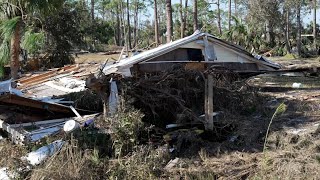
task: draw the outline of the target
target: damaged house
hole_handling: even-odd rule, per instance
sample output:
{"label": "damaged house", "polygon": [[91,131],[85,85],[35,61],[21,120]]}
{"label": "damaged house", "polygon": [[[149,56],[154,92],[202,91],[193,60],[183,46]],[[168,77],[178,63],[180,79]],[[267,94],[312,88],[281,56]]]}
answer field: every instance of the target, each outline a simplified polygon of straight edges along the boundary
{"label": "damaged house", "polygon": [[143,52],[140,54],[121,60],[115,64],[104,68],[103,71],[106,75],[113,73],[119,73],[125,76],[130,76],[135,73],[148,73],[164,71],[175,64],[182,64],[191,69],[196,68],[196,69],[208,67],[214,65],[224,67],[240,74],[255,74],[280,69],[280,65],[267,60],[260,56],[254,56],[242,48],[215,37],[207,33],[203,33],[197,30],[193,35],[184,38],[158,47],[148,51]]}
{"label": "damaged house", "polygon": [[[165,119],[175,119],[170,122],[177,122],[183,114],[196,121],[204,117],[204,124],[208,130],[213,128],[213,118],[215,114],[213,107],[213,91],[215,82],[214,75],[218,68],[240,75],[240,77],[248,77],[259,74],[272,71],[276,71],[280,69],[280,65],[272,62],[258,55],[252,55],[242,48],[215,37],[207,33],[197,31],[192,35],[184,38],[158,47],[119,61],[103,68],[102,72],[106,75],[107,79],[102,83],[98,81],[94,78],[87,81],[87,86],[101,92],[106,89],[100,87],[109,83],[108,82],[117,79],[118,86],[130,88],[124,91],[134,98],[136,107],[141,108],[146,110],[145,114],[150,114],[149,119],[155,118],[160,116],[161,121]],[[104,101],[109,105],[109,110],[114,109],[118,90],[113,81],[110,86],[109,101],[106,97]],[[127,77],[124,81],[117,78],[119,74],[123,77]],[[177,65],[180,69],[172,70]],[[126,81],[134,82],[126,84]]]}

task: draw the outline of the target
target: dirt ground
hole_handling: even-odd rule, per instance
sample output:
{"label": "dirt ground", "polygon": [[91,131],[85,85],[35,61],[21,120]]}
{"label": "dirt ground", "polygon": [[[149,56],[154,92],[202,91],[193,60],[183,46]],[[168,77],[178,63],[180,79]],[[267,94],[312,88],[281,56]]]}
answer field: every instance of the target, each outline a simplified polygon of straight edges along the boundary
{"label": "dirt ground", "polygon": [[75,55],[75,59],[76,63],[103,63],[107,61],[109,58],[109,62],[110,61],[118,60],[120,54],[117,54],[107,55],[104,53],[87,53],[83,54],[80,54],[76,56]]}

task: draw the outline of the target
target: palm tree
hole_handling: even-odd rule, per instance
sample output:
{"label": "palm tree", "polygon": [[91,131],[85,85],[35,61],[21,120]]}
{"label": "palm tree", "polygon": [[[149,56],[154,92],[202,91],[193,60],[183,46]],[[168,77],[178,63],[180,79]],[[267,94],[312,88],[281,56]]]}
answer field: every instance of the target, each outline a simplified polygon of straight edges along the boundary
{"label": "palm tree", "polygon": [[257,31],[255,27],[248,26],[243,23],[240,19],[234,16],[232,16],[232,20],[234,23],[230,30],[226,31],[223,36],[226,40],[243,47],[249,51],[254,52],[259,49],[260,46],[263,42],[261,36],[262,38],[262,36],[261,32]]}
{"label": "palm tree", "polygon": [[27,25],[26,21],[34,19],[40,20],[39,16],[45,16],[50,14],[48,13],[55,10],[63,5],[64,0],[12,0],[8,0],[4,2],[0,2],[1,12],[1,16],[3,20],[0,27],[1,34],[3,38],[0,47],[0,64],[2,68],[10,59],[11,78],[16,79],[18,78],[18,71],[20,67],[19,62],[20,45],[21,35],[21,31],[22,33],[25,25]]}

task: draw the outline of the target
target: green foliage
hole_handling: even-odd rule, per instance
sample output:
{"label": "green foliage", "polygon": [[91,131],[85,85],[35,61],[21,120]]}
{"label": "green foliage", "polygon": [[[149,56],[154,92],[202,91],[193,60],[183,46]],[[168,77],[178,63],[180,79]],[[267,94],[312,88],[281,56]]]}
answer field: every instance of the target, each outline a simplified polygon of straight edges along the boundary
{"label": "green foliage", "polygon": [[115,117],[107,119],[110,124],[112,133],[111,137],[113,141],[113,146],[115,150],[115,154],[117,157],[121,157],[128,154],[130,152],[137,146],[139,142],[138,138],[143,126],[142,120],[143,114],[136,110],[132,111],[126,112],[119,112]]}
{"label": "green foliage", "polygon": [[3,77],[4,75],[4,65],[6,65],[9,61],[10,54],[10,50],[9,43],[6,41],[4,41],[0,46],[0,77]]}
{"label": "green foliage", "polygon": [[21,19],[21,17],[14,17],[14,18],[2,21],[1,25],[0,26],[1,37],[6,41],[10,41],[11,38],[13,33],[14,33],[15,29],[15,28],[17,24]]}
{"label": "green foliage", "polygon": [[26,31],[22,39],[22,48],[23,48],[29,52],[31,54],[35,54],[39,52],[43,47],[45,42],[45,36],[44,32],[42,32],[36,33],[31,30],[33,29],[30,29]]}
{"label": "green foliage", "polygon": [[276,110],[273,115],[268,126],[267,132],[265,138],[265,140],[263,148],[263,152],[265,152],[266,151],[267,141],[271,125],[273,121],[276,116],[285,112],[287,108],[287,107],[288,106],[283,103],[281,103]]}
{"label": "green foliage", "polygon": [[2,43],[0,45],[0,76],[1,78],[4,74],[4,65],[5,65],[9,62],[10,56],[10,44],[11,38],[15,30],[17,23],[19,23],[21,19],[21,17],[16,17],[14,18],[2,21],[0,25],[0,31],[2,39]]}
{"label": "green foliage", "polygon": [[107,179],[156,179],[160,178],[164,171],[163,169],[169,160],[171,155],[167,151],[162,148],[155,149],[150,146],[139,146],[132,154],[125,159],[122,159],[109,164],[109,169],[107,173]]}
{"label": "green foliage", "polygon": [[94,38],[101,43],[107,44],[113,37],[114,36],[114,32],[112,26],[109,22],[105,22],[101,21],[97,23],[96,23],[93,29],[92,28]]}
{"label": "green foliage", "polygon": [[95,148],[94,148],[91,158],[92,162],[97,165],[98,165],[100,161],[99,156],[99,150]]}
{"label": "green foliage", "polygon": [[231,28],[231,29],[225,32],[223,36],[226,40],[234,42],[236,44],[243,46],[245,46],[246,42],[248,39],[248,34],[246,25],[239,19],[236,17],[234,16],[232,17],[235,23]]}
{"label": "green foliage", "polygon": [[45,16],[47,16],[54,12],[55,12],[60,9],[66,0],[26,0],[24,1],[26,9],[28,9],[29,12],[38,12]]}
{"label": "green foliage", "polygon": [[45,66],[50,67],[60,67],[64,65],[74,63],[74,59],[69,52],[73,49],[72,48],[82,44],[80,29],[80,23],[78,19],[78,15],[77,12],[72,10],[68,8],[63,8],[59,13],[49,17],[45,19],[44,27],[45,31],[49,34],[50,40],[48,45],[47,43],[47,50],[50,54],[48,64]]}

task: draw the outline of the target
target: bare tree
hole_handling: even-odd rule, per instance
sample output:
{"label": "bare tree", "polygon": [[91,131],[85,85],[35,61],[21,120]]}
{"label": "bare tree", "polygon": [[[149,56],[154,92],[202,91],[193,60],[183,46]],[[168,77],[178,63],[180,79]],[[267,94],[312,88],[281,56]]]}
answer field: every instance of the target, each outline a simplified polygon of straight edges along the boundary
{"label": "bare tree", "polygon": [[180,8],[179,6],[180,10],[179,8],[180,18],[181,25],[180,28],[180,37],[183,38],[184,36],[184,24],[183,9],[183,2],[184,1],[180,0]]}
{"label": "bare tree", "polygon": [[217,13],[218,19],[217,19],[219,34],[222,35],[221,19],[221,13],[220,4],[220,0],[217,0],[217,8],[218,12]]}
{"label": "bare tree", "polygon": [[95,5],[95,1],[93,0],[91,0],[91,17],[93,24],[94,22],[95,16],[94,15]]}
{"label": "bare tree", "polygon": [[172,23],[173,25],[172,18],[172,11],[171,0],[166,0],[166,13],[167,21],[166,19],[167,25],[167,43],[171,42],[173,34],[173,27]]}
{"label": "bare tree", "polygon": [[116,32],[118,33],[115,33],[116,37],[116,43],[119,47],[121,44],[121,33],[122,35],[121,28],[121,22],[120,18],[121,20],[120,9],[120,4],[117,4],[116,7],[116,27],[117,31]]}
{"label": "bare tree", "polygon": [[317,37],[316,26],[317,18],[316,20],[317,16],[316,14],[317,12],[317,0],[313,0],[313,39],[314,37],[313,42],[314,48],[316,51],[317,47],[317,41],[316,43]]}
{"label": "bare tree", "polygon": [[154,17],[155,33],[155,39],[156,45],[159,45],[160,43],[159,36],[159,32],[158,17],[158,11],[157,4],[157,0],[154,0]]}
{"label": "bare tree", "polygon": [[228,13],[228,30],[231,30],[231,12],[232,14],[231,4],[232,4],[231,0],[228,0],[228,10],[229,8]]}
{"label": "bare tree", "polygon": [[134,3],[134,31],[133,29],[134,37],[134,47],[138,46],[137,45],[138,33],[138,24],[139,18],[138,20],[139,14],[139,8],[140,10],[139,5],[140,7],[139,2],[140,4],[139,0],[135,0]]}
{"label": "bare tree", "polygon": [[180,16],[181,25],[180,29],[181,33],[181,38],[185,37],[186,26],[187,22],[185,21],[187,21],[187,17],[188,9],[187,11],[188,5],[188,0],[185,0],[184,7],[183,4],[183,0],[180,0],[180,12],[179,10]]}
{"label": "bare tree", "polygon": [[237,1],[239,0],[234,0],[234,8],[235,6],[234,11],[235,16],[239,15],[238,14],[238,2]]}
{"label": "bare tree", "polygon": [[197,0],[194,0],[193,3],[193,19],[194,23],[193,21],[193,27],[194,31],[198,30],[198,13]]}
{"label": "bare tree", "polygon": [[298,55],[301,56],[301,45],[302,47],[301,38],[301,1],[299,1],[296,6],[297,10],[297,45]]}
{"label": "bare tree", "polygon": [[286,18],[285,22],[286,26],[285,27],[285,32],[286,48],[288,53],[291,53],[291,49],[289,40],[290,38],[290,18],[289,20],[290,16],[290,9],[287,7],[284,8],[285,20]]}
{"label": "bare tree", "polygon": [[131,30],[130,17],[130,13],[129,0],[127,0],[126,4],[127,6],[127,18],[128,32],[127,31],[128,35],[128,48],[131,49],[132,49],[131,42]]}

